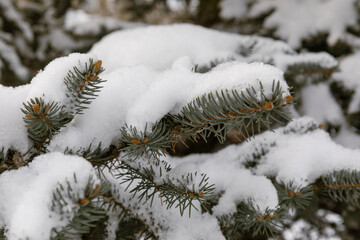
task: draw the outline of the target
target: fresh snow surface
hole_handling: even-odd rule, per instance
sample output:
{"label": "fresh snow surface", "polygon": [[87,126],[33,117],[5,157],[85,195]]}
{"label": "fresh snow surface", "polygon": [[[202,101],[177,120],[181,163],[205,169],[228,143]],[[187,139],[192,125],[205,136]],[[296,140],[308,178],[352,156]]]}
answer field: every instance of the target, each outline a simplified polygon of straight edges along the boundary
{"label": "fresh snow surface", "polygon": [[267,1],[258,1],[251,9],[249,15],[252,16],[256,16],[271,9],[276,9],[265,21],[265,27],[270,28],[276,28],[276,34],[289,43],[289,45],[295,48],[300,47],[301,43],[301,40],[313,34],[321,32],[329,32],[328,42],[333,45],[338,39],[342,38],[347,26],[357,24],[357,15],[355,5],[355,0],[301,0],[269,0]]}
{"label": "fresh snow surface", "polygon": [[[188,24],[177,24],[173,25],[152,26],[144,28],[139,28],[115,32],[106,36],[100,41],[94,45],[90,52],[95,54],[102,60],[107,71],[111,71],[118,67],[144,65],[160,70],[168,68],[179,58],[185,56],[189,57],[194,65],[205,66],[210,64],[210,62],[235,60],[249,62],[259,61],[273,64],[281,69],[285,71],[289,65],[306,61],[319,63],[323,66],[333,67],[337,64],[336,60],[327,53],[305,53],[298,55],[286,44],[283,42],[265,38],[253,36],[243,36],[238,34],[222,32]],[[250,51],[243,51],[250,48]]]}
{"label": "fresh snow surface", "polygon": [[[103,88],[99,95],[93,102],[90,109],[85,111],[83,115],[77,116],[72,123],[53,139],[49,149],[56,150],[64,150],[65,146],[76,147],[86,147],[92,143],[96,145],[102,141],[104,147],[119,139],[120,129],[126,123],[134,126],[143,131],[147,123],[151,125],[162,118],[167,113],[178,113],[182,107],[197,97],[209,92],[224,89],[235,89],[240,92],[252,86],[255,90],[259,91],[261,82],[264,88],[264,94],[270,98],[273,81],[279,81],[283,91],[283,97],[290,95],[283,77],[283,72],[277,68],[261,63],[248,63],[234,61],[221,64],[206,74],[195,73],[191,69],[193,65],[188,57],[182,57],[173,63],[172,67],[163,71],[155,70],[147,66],[121,67],[113,71],[100,75],[108,81],[103,84]],[[22,123],[23,115],[20,110],[21,103],[31,98],[42,97],[47,101],[58,101],[65,105],[70,104],[66,94],[66,88],[63,80],[68,72],[74,66],[80,67],[91,58],[97,59],[93,54],[72,54],[67,57],[59,58],[50,63],[43,71],[36,75],[30,84],[20,88],[12,88],[0,87],[0,94],[9,96],[5,103],[9,102],[12,108],[6,107],[0,109],[1,116],[7,116],[1,119],[0,123],[2,127],[0,131],[5,132],[0,136],[5,140],[1,145],[12,143],[15,148],[22,150],[27,141],[27,135]]]}
{"label": "fresh snow surface", "polygon": [[360,111],[360,71],[359,67],[360,57],[360,52],[356,52],[356,53],[347,57],[345,57],[340,63],[340,67],[339,65],[340,71],[335,73],[334,72],[333,78],[342,83],[347,89],[352,90],[354,91],[354,95],[352,97],[348,110],[349,113],[354,113]]}
{"label": "fresh snow surface", "polygon": [[315,120],[320,123],[331,123],[335,125],[340,125],[343,121],[343,116],[342,111],[340,107],[336,102],[334,98],[330,92],[329,85],[326,83],[321,83],[317,84],[312,84],[307,86],[302,89],[301,94],[301,107],[300,111],[301,115],[308,116],[312,117]]}
{"label": "fresh snow surface", "polygon": [[[27,166],[14,171],[3,172],[0,176],[0,228],[6,226],[6,237],[10,240],[26,239],[37,240],[49,240],[52,228],[58,229],[66,225],[74,212],[63,218],[58,213],[51,210],[52,194],[61,182],[65,187],[68,180],[75,192],[80,194],[84,191],[90,176],[95,182],[97,177],[90,163],[84,159],[76,156],[65,156],[64,154],[56,152],[42,155],[34,159],[34,161]],[[68,203],[68,210],[77,209],[77,204],[65,198]],[[76,183],[73,176],[76,172]],[[79,195],[80,199],[83,196]]]}

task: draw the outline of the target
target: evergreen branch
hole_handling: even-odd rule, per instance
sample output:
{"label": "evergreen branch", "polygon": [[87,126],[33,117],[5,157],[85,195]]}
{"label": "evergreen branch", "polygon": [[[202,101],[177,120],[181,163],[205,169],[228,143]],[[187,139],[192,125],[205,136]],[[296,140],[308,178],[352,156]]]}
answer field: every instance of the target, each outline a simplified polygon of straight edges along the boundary
{"label": "evergreen branch", "polygon": [[232,57],[228,57],[227,59],[215,59],[211,61],[207,64],[202,65],[198,65],[196,64],[192,69],[193,72],[200,73],[206,73],[210,71],[217,66],[222,63],[231,61],[236,60]]}
{"label": "evergreen branch", "polygon": [[34,143],[34,147],[39,151],[43,151],[46,143],[48,143],[51,138],[55,134],[63,127],[72,120],[72,117],[64,110],[65,106],[61,106],[59,102],[45,103],[43,99],[35,98],[35,100],[30,98],[30,102],[23,103],[24,109],[20,110],[26,115],[23,118],[27,128],[29,137]]}
{"label": "evergreen branch", "polygon": [[314,188],[320,190],[324,191],[335,201],[340,202],[338,201],[344,202],[355,207],[360,208],[360,172],[356,170],[343,170],[339,171],[336,171],[320,178],[320,184],[315,186]]}
{"label": "evergreen branch", "polygon": [[105,166],[111,161],[119,155],[116,148],[112,145],[106,148],[102,148],[100,142],[99,145],[94,149],[92,149],[92,144],[91,144],[86,148],[79,148],[81,149],[75,151],[69,148],[65,148],[64,154],[75,155],[82,157],[88,161],[95,167],[101,167]]}
{"label": "evergreen branch", "polygon": [[328,80],[331,77],[332,73],[336,71],[336,68],[325,68],[320,65],[321,64],[315,63],[295,63],[297,64],[289,65],[287,68],[284,74],[284,79],[285,77],[286,81],[293,85],[296,85],[303,86],[309,83],[316,83]]}
{"label": "evergreen branch", "polygon": [[198,173],[190,174],[181,177],[181,179],[175,178],[170,178],[166,176],[163,177],[163,173],[165,168],[165,173],[171,170],[170,166],[165,162],[161,162],[163,166],[158,165],[156,171],[151,164],[149,167],[141,167],[140,164],[136,167],[126,163],[122,162],[119,167],[117,177],[123,180],[121,184],[126,183],[128,184],[127,189],[136,181],[136,186],[129,191],[133,194],[133,199],[136,195],[141,203],[144,199],[144,202],[150,201],[151,206],[155,196],[158,193],[162,204],[165,203],[168,209],[175,205],[175,207],[179,207],[180,213],[182,216],[184,212],[189,206],[189,215],[191,215],[191,208],[198,210],[192,202],[196,199],[201,205],[212,192],[215,186],[208,184],[208,177],[204,174],[200,174],[201,180],[197,183],[193,180],[198,177]]}
{"label": "evergreen branch", "polygon": [[167,129],[165,124],[162,122],[158,122],[152,127],[152,131],[149,133],[147,133],[146,126],[144,132],[138,130],[134,127],[126,125],[121,130],[121,137],[120,141],[125,145],[121,150],[125,153],[124,157],[128,157],[129,159],[133,161],[144,156],[148,159],[148,162],[151,162],[151,159],[155,159],[157,163],[160,156],[165,156],[167,152],[166,149],[170,147],[170,135]]}
{"label": "evergreen branch", "polygon": [[267,208],[264,213],[260,213],[258,207],[256,208],[250,199],[247,203],[241,202],[237,207],[237,212],[231,216],[229,215],[223,216],[219,218],[220,223],[222,231],[224,235],[227,239],[233,239],[233,235],[236,233],[243,233],[252,232],[253,237],[261,235],[259,236],[275,237],[278,233],[279,228],[281,228],[283,219],[283,209],[272,210]]}
{"label": "evergreen branch", "polygon": [[[75,192],[69,181],[65,186],[59,183],[59,187],[53,192],[53,196],[51,210],[57,212],[65,216],[75,212],[74,216],[67,226],[66,226],[59,232],[55,230],[53,232],[57,235],[52,239],[61,240],[73,239],[82,235],[90,233],[91,229],[96,226],[97,223],[106,217],[106,212],[103,208],[103,201],[100,197],[110,191],[109,184],[95,185],[94,180],[90,177],[83,193]],[[76,207],[69,210],[69,201],[73,203]],[[74,176],[75,183],[77,182],[75,174]]]}
{"label": "evergreen branch", "polygon": [[[150,239],[159,239],[155,235],[150,229],[149,223],[146,222],[146,220],[141,220],[139,214],[133,214],[131,209],[125,207],[122,203],[118,201],[112,196],[104,196],[105,203],[108,205],[108,210],[112,209],[114,211],[115,209],[117,213],[120,208],[120,212],[118,216],[119,221],[118,226],[116,232],[116,240],[122,240],[143,239],[145,240]],[[120,196],[117,197],[120,198]]]}
{"label": "evergreen branch", "polygon": [[[253,88],[246,89],[246,91],[239,94],[236,90],[229,91],[223,90],[214,94],[210,93],[197,98],[186,106],[182,108],[180,115],[173,116],[174,121],[182,125],[185,131],[196,137],[199,135],[205,140],[212,132],[222,144],[226,139],[226,134],[233,129],[237,129],[242,134],[245,139],[253,135],[256,127],[259,132],[262,125],[271,130],[270,122],[275,121],[281,123],[281,121],[275,117],[275,113],[282,119],[289,119],[279,109],[292,100],[292,96],[283,97],[283,92],[278,81],[277,85],[274,80],[272,89],[273,91],[272,95],[269,99],[265,96],[263,87],[260,82],[260,93]],[[261,95],[261,101],[258,100],[257,95]]]}
{"label": "evergreen branch", "polygon": [[8,170],[12,170],[17,169],[25,165],[24,159],[22,154],[21,153],[17,151],[12,149],[8,149],[5,154],[4,148],[3,147],[0,151],[0,174]]}
{"label": "evergreen branch", "polygon": [[74,66],[73,71],[70,70],[65,79],[65,84],[68,90],[68,94],[67,95],[70,99],[71,104],[70,109],[71,115],[80,114],[86,109],[89,108],[85,105],[89,105],[95,98],[102,87],[98,85],[106,81],[97,76],[105,70],[101,66],[103,61],[99,60],[94,63],[93,59],[89,59],[89,63],[85,63],[85,67],[83,71],[78,69],[78,68]]}
{"label": "evergreen branch", "polygon": [[277,190],[279,198],[281,205],[289,208],[304,209],[310,205],[313,197],[314,197],[314,193],[313,188],[311,185],[304,187],[299,187],[295,186],[293,182],[290,182],[286,184],[282,182],[278,183],[275,180],[274,184]]}

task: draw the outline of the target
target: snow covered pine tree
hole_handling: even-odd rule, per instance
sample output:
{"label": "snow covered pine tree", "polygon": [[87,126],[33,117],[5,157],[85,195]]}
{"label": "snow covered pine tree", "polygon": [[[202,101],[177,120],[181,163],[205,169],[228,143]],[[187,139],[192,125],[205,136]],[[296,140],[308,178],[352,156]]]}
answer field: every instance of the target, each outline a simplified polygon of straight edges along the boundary
{"label": "snow covered pine tree", "polygon": [[[293,100],[284,77],[294,84],[305,81],[326,80],[336,67],[337,61],[325,53],[313,54],[298,54],[283,42],[257,37],[250,37],[220,32],[190,25],[174,25],[142,28],[111,33],[97,44],[88,54],[74,54],[54,60],[27,85],[14,88],[0,86],[0,143],[2,147],[0,154],[0,223],[2,238],[15,239],[235,239],[253,235],[261,239],[276,236],[290,219],[300,213],[316,211],[316,200],[326,194],[336,200],[359,208],[360,151],[348,149],[334,143],[326,132],[312,119],[298,116],[291,104]],[[231,132],[244,143],[229,146],[215,153],[190,155],[185,157],[167,156],[188,139],[195,142],[213,135],[223,144]],[[289,113],[293,113],[294,120],[289,122]],[[275,132],[266,131],[276,128]]]}

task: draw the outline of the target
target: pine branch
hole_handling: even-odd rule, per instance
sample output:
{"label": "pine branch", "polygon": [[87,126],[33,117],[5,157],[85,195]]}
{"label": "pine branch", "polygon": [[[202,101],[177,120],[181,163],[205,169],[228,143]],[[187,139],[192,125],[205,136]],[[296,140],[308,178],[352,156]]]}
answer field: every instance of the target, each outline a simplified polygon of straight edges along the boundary
{"label": "pine branch", "polygon": [[[82,235],[90,233],[91,229],[95,227],[97,223],[106,217],[106,212],[103,208],[103,201],[100,197],[109,191],[109,184],[105,183],[101,185],[95,185],[94,179],[90,178],[89,179],[83,194],[74,191],[69,182],[68,181],[66,186],[60,184],[58,188],[53,193],[53,197],[51,210],[59,213],[65,216],[75,212],[74,216],[71,220],[68,225],[58,232],[54,230],[55,237],[52,239],[61,240],[73,239]],[[68,209],[69,201],[76,205],[76,209]],[[77,182],[75,174],[74,176],[75,183]]]}
{"label": "pine branch", "polygon": [[76,67],[73,68],[73,71],[70,71],[65,79],[65,84],[68,90],[68,94],[67,95],[70,99],[71,104],[70,107],[70,114],[73,115],[78,114],[82,114],[83,111],[88,108],[86,105],[89,105],[95,98],[102,87],[98,85],[106,81],[102,79],[98,76],[105,70],[101,66],[103,61],[99,60],[94,63],[93,59],[89,59],[89,63],[86,63],[83,71]]}
{"label": "pine branch", "polygon": [[319,184],[314,186],[314,190],[320,190],[326,192],[334,201],[341,202],[345,202],[345,203],[360,209],[360,172],[356,170],[342,170],[340,171],[336,171],[320,178]]}
{"label": "pine branch", "polygon": [[[108,210],[112,209],[112,211],[120,212],[118,216],[119,221],[118,226],[116,232],[116,240],[122,240],[145,239],[143,240],[152,239],[159,239],[155,235],[150,229],[149,224],[155,225],[152,223],[148,223],[144,220],[142,220],[138,214],[133,214],[131,209],[125,207],[122,203],[118,201],[112,196],[104,196],[106,204],[108,205]],[[117,195],[117,199],[121,198]],[[114,192],[118,189],[113,189]]]}
{"label": "pine branch", "polygon": [[327,80],[331,77],[332,73],[336,71],[336,68],[325,68],[320,65],[321,64],[311,62],[309,63],[299,63],[291,65],[288,66],[284,74],[284,77],[286,81],[292,85],[304,86],[305,85],[311,83],[315,83],[322,82]]}
{"label": "pine branch", "polygon": [[237,212],[233,215],[229,216],[223,216],[219,218],[220,223],[222,231],[224,235],[227,239],[232,239],[235,233],[244,233],[251,232],[253,236],[264,235],[268,237],[274,237],[278,234],[278,230],[281,228],[284,218],[282,209],[273,210],[269,209],[265,209],[265,213],[260,213],[259,209],[254,206],[253,202],[250,199],[247,203],[241,202],[237,207]]}
{"label": "pine branch", "polygon": [[284,207],[298,209],[304,209],[309,206],[314,196],[314,193],[313,188],[311,185],[304,187],[299,187],[295,186],[293,182],[292,182],[285,184],[283,182],[277,183],[277,181],[273,182],[277,190],[280,202],[280,205]]}
{"label": "pine branch", "polygon": [[67,147],[64,152],[64,154],[72,155],[76,155],[82,157],[88,161],[95,167],[99,167],[101,168],[109,165],[110,162],[115,158],[119,156],[119,153],[115,147],[111,145],[111,146],[104,148],[103,149],[100,142],[99,145],[94,149],[92,148],[92,144],[91,144],[86,148],[81,148],[75,151]]}
{"label": "pine branch", "polygon": [[42,98],[35,98],[35,100],[30,98],[30,102],[23,103],[24,109],[20,109],[25,115],[23,119],[28,130],[28,135],[30,139],[34,142],[34,147],[39,151],[45,151],[46,145],[55,134],[64,126],[71,121],[72,117],[64,110],[66,106],[62,105],[62,107],[59,102],[45,103]]}
{"label": "pine branch", "polygon": [[[273,82],[273,95],[268,99],[264,94],[264,90],[261,84],[260,94],[253,88],[248,89],[239,93],[235,90],[230,91],[226,90],[219,92],[207,94],[197,98],[186,106],[181,109],[181,114],[173,116],[174,121],[182,126],[183,131],[187,132],[195,138],[199,136],[205,140],[212,132],[222,144],[226,139],[226,134],[233,129],[237,129],[242,134],[245,139],[254,135],[255,127],[259,132],[262,125],[271,130],[271,120],[282,124],[281,120],[289,120],[281,111],[280,108],[287,104],[293,99],[289,95],[285,99],[282,97],[283,93],[279,83]],[[259,101],[256,95],[261,95],[261,100]],[[276,119],[275,114],[281,118],[282,119]]]}
{"label": "pine branch", "polygon": [[[191,215],[191,209],[194,208],[198,210],[193,203],[195,199],[201,204],[210,196],[214,188],[214,185],[209,185],[208,178],[205,174],[191,173],[185,176],[183,175],[181,179],[168,177],[163,175],[171,170],[170,166],[165,162],[161,162],[155,169],[152,164],[147,167],[139,165],[135,167],[122,161],[118,169],[117,177],[123,180],[120,184],[128,184],[126,189],[129,189],[132,184],[136,181],[136,186],[129,191],[133,194],[133,198],[137,197],[140,203],[142,201],[146,202],[150,201],[150,205],[152,205],[155,196],[158,195],[162,204],[165,203],[168,209],[175,205],[175,207],[179,207],[180,213],[182,216],[184,212],[189,206],[189,215]],[[198,182],[195,181],[199,176],[201,180]]]}
{"label": "pine branch", "polygon": [[144,156],[148,159],[149,163],[153,158],[158,162],[159,157],[167,155],[167,148],[170,148],[170,135],[166,126],[163,122],[157,122],[152,128],[152,130],[149,134],[146,129],[146,127],[144,132],[138,130],[134,127],[126,125],[121,130],[121,143],[126,145],[120,150],[126,153],[122,158],[128,158],[133,161]]}

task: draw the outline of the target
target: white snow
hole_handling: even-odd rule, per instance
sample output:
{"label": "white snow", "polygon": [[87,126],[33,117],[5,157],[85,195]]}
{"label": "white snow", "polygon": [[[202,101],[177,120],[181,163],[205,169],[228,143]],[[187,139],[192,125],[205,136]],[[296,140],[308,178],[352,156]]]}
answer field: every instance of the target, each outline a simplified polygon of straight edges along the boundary
{"label": "white snow", "polygon": [[321,32],[329,32],[328,42],[333,45],[337,40],[342,38],[347,26],[356,24],[357,20],[357,15],[354,0],[301,0],[269,0],[267,1],[259,1],[254,5],[250,11],[250,16],[256,16],[273,8],[276,10],[265,20],[265,27],[270,28],[276,28],[276,34],[289,43],[289,45],[295,48],[300,47],[301,44],[301,40],[313,34]]}
{"label": "white snow", "polygon": [[305,63],[315,63],[320,65],[321,67],[330,69],[336,67],[338,64],[337,60],[333,57],[327,53],[323,52],[318,52],[320,53],[302,53],[295,55],[289,55],[279,54],[274,57],[274,65],[285,71],[286,71],[287,67],[291,65]]}
{"label": "white snow", "polygon": [[340,63],[339,70],[341,71],[334,73],[333,78],[342,83],[347,89],[352,90],[354,91],[354,95],[352,97],[348,110],[349,113],[354,113],[359,111],[360,109],[360,71],[359,66],[360,56],[360,52],[357,52],[354,54],[344,58]]}
{"label": "white snow", "polygon": [[315,120],[320,123],[324,123],[329,122],[333,124],[340,124],[343,122],[343,118],[342,111],[340,107],[336,102],[330,92],[329,87],[327,83],[321,83],[314,85],[309,85],[303,88],[301,92],[301,106],[300,113],[305,116],[310,116]]}
{"label": "white snow", "polygon": [[[57,188],[59,183],[64,184],[68,181],[76,193],[82,194],[91,175],[95,181],[97,177],[90,163],[82,158],[74,156],[66,156],[61,153],[54,152],[37,157],[29,166],[23,167],[15,171],[7,171],[0,175],[0,226],[5,227],[7,239],[11,240],[26,239],[46,240],[50,238],[50,233],[53,228],[58,229],[66,225],[70,220],[66,218],[60,218],[59,214],[51,210],[52,193]],[[68,202],[69,208],[76,207],[76,203]],[[75,172],[77,182],[75,183],[73,175]]]}

